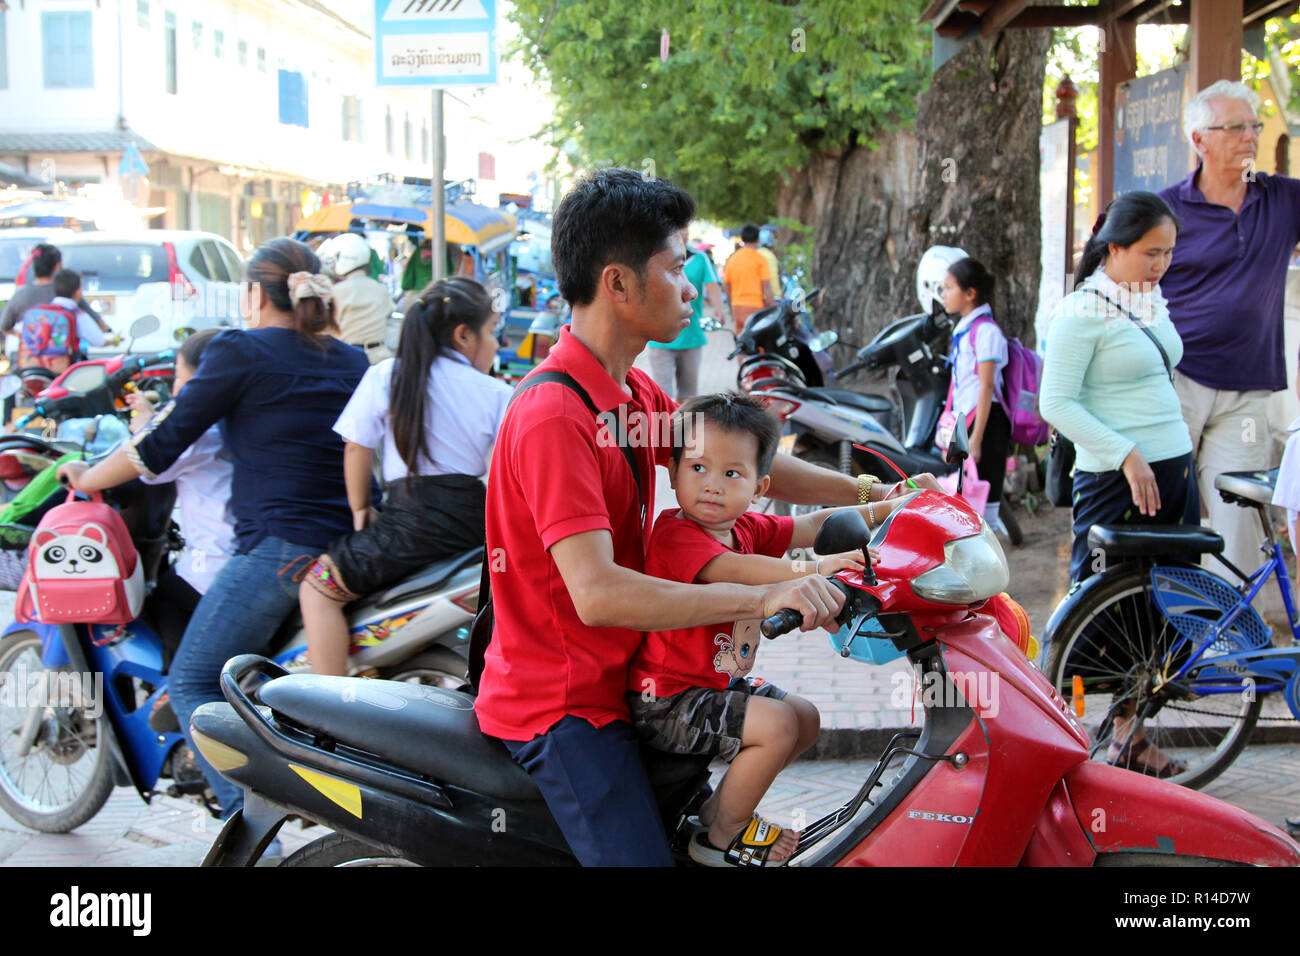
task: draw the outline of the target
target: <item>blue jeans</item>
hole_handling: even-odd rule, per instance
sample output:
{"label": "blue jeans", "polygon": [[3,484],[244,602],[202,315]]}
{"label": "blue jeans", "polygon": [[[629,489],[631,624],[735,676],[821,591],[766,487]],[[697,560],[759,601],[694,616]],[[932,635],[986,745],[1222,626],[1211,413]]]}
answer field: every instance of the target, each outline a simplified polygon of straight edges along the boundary
{"label": "blue jeans", "polygon": [[[187,741],[193,746],[189,724],[194,711],[204,703],[224,700],[219,683],[220,670],[232,656],[263,651],[286,618],[298,607],[299,583],[293,579],[316,559],[321,549],[268,536],[247,553],[231,557],[200,601],[187,627],[168,674],[168,689],[172,706]],[[199,766],[221,805],[223,819],[243,804],[243,789],[222,777],[194,747]]]}
{"label": "blue jeans", "polygon": [[598,729],[582,718],[568,715],[539,737],[525,742],[503,740],[515,760],[531,775],[575,856],[583,866],[674,866],[665,835],[662,820],[640,753],[639,742],[631,724],[620,720]]}

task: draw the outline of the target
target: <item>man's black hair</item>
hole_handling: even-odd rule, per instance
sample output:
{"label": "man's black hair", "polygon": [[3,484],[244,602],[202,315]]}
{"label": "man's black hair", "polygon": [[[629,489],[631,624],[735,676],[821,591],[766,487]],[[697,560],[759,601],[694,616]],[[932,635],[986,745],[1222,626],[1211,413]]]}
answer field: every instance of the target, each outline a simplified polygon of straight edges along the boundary
{"label": "man's black hair", "polygon": [[742,228],[741,235],[742,242],[747,243],[753,243],[758,242],[760,235],[760,231],[759,227],[753,224],[747,224]]}
{"label": "man's black hair", "polygon": [[594,169],[584,174],[564,197],[554,214],[551,244],[553,263],[560,293],[572,306],[588,305],[595,299],[599,277],[605,266],[616,262],[632,269],[644,282],[648,260],[666,247],[670,236],[688,225],[695,215],[695,202],[688,193],[664,179],[643,177],[642,173],[626,168],[611,167]]}
{"label": "man's black hair", "polygon": [[75,298],[82,281],[82,276],[78,271],[70,269],[60,269],[54,276],[52,284],[55,296],[70,298]]}
{"label": "man's black hair", "polygon": [[675,466],[679,465],[684,451],[693,439],[687,432],[687,423],[695,425],[702,421],[715,425],[728,432],[744,432],[754,436],[758,444],[757,471],[759,478],[769,473],[780,439],[780,427],[775,416],[768,411],[764,403],[750,395],[734,392],[727,392],[693,397],[682,403],[674,416],[672,458]]}
{"label": "man's black hair", "polygon": [[32,260],[32,268],[36,278],[49,278],[60,265],[62,260],[61,251],[54,245],[47,243],[39,243],[33,249],[35,254]]}

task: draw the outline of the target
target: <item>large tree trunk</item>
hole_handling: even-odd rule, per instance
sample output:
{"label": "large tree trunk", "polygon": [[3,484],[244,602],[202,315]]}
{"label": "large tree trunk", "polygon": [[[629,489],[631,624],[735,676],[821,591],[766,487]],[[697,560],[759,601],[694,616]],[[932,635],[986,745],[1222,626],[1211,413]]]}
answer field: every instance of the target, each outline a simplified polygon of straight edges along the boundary
{"label": "large tree trunk", "polygon": [[878,135],[873,149],[860,145],[834,155],[823,155],[792,175],[778,196],[778,214],[813,226],[812,280],[826,290],[819,318],[821,327],[845,330],[853,342],[863,342],[891,320],[920,310],[915,291],[916,268],[923,250],[937,244],[958,246],[984,263],[997,278],[994,313],[1005,331],[1030,342],[1040,274],[1039,143],[1042,92],[1050,30],[1013,30],[990,40],[976,39],[940,68],[920,102],[915,128]]}

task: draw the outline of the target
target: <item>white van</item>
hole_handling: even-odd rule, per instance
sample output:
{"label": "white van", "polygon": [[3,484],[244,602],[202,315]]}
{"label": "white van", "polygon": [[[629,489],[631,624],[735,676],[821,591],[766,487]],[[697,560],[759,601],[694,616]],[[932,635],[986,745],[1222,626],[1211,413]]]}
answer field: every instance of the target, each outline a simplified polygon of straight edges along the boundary
{"label": "white van", "polygon": [[82,232],[53,240],[63,253],[62,265],[82,273],[82,293],[86,300],[124,340],[121,347],[89,350],[92,354],[121,350],[127,346],[127,332],[133,320],[151,313],[160,319],[160,329],[131,344],[134,352],[154,352],[173,347],[190,332],[214,326],[240,328],[239,295],[244,263],[230,242],[214,234],[195,231],[151,229],[132,233]]}

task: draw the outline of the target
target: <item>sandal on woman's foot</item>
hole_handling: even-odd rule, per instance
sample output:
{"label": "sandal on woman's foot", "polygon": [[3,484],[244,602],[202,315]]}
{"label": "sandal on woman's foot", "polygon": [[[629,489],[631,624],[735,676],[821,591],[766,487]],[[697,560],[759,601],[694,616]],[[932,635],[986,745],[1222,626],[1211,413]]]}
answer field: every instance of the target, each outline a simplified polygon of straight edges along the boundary
{"label": "sandal on woman's foot", "polygon": [[1108,752],[1108,762],[1115,766],[1161,779],[1167,779],[1187,771],[1187,764],[1165,753],[1166,763],[1157,770],[1144,760],[1147,753],[1151,748],[1148,740],[1144,737],[1126,744],[1118,753]]}
{"label": "sandal on woman's foot", "polygon": [[716,848],[708,841],[707,830],[697,833],[689,846],[689,856],[697,863],[707,866],[784,866],[789,860],[769,861],[769,856],[784,831],[768,822],[755,813],[745,829],[736,835],[725,850]]}

